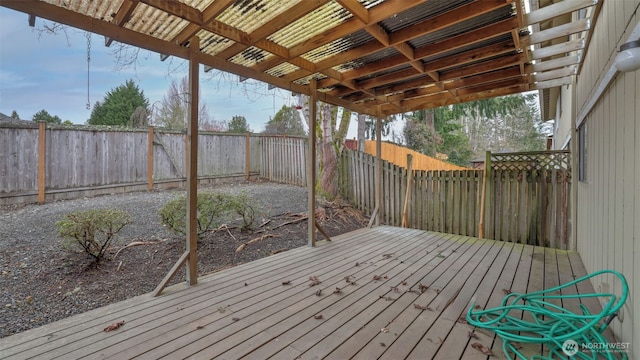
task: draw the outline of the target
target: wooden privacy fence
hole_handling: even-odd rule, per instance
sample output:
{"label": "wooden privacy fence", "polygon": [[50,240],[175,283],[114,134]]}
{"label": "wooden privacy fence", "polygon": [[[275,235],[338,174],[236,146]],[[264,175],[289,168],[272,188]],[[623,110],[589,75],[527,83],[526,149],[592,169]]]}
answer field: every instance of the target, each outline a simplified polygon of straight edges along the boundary
{"label": "wooden privacy fence", "polygon": [[569,226],[571,182],[571,164],[569,151],[549,151],[545,152],[531,152],[496,154],[488,154],[485,168],[488,173],[486,211],[485,221],[486,237],[498,240],[511,241],[566,249],[570,247],[569,241]]}
{"label": "wooden privacy fence", "polygon": [[[413,169],[420,170],[466,170],[467,168],[455,165],[441,160],[392,143],[382,142],[381,145],[381,158],[390,162],[401,166],[406,164],[407,155],[410,154],[413,156]],[[366,140],[364,146],[364,151],[368,154],[375,156],[376,152],[376,141],[372,140]]]}
{"label": "wooden privacy fence", "polygon": [[[563,151],[533,153],[495,154],[488,157],[493,161],[486,163],[492,170],[412,170],[409,174],[408,169],[382,160],[382,181],[383,203],[380,210],[381,221],[392,226],[402,226],[407,190],[409,185],[406,223],[406,227],[471,236],[479,236],[480,220],[483,215],[484,238],[563,248],[568,248],[569,198],[571,176],[568,153]],[[365,213],[371,214],[375,207],[375,157],[364,153],[345,149],[342,155],[341,190],[344,197]],[[408,182],[407,176],[411,176],[412,181]],[[482,198],[483,188],[486,194]]]}
{"label": "wooden privacy fence", "polygon": [[[155,186],[170,187],[180,186],[186,175],[186,135],[182,133],[159,131],[153,128],[108,130],[98,128],[54,126],[29,122],[19,125],[0,124],[0,204],[4,204],[39,201],[44,202],[46,196],[50,199],[61,199],[123,191],[151,189]],[[198,144],[198,174],[200,181],[215,182],[227,179],[243,179],[261,174],[262,149],[262,136],[246,134],[209,133],[200,132]]]}
{"label": "wooden privacy fence", "polygon": [[265,136],[261,137],[260,168],[260,176],[271,181],[301,186],[307,186],[306,172],[307,150],[307,138],[303,137],[273,136]]}

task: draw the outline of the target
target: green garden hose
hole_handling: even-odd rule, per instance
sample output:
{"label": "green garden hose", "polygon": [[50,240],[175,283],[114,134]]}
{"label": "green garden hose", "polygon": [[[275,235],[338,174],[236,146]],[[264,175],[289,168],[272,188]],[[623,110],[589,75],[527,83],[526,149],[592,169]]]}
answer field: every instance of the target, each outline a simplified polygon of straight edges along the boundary
{"label": "green garden hose", "polygon": [[[629,286],[621,273],[611,270],[602,270],[556,287],[526,294],[512,293],[506,296],[499,307],[483,310],[474,310],[475,304],[471,304],[467,314],[467,321],[470,325],[494,331],[503,341],[503,350],[508,358],[513,358],[512,354],[523,360],[528,360],[518,349],[517,343],[523,344],[530,343],[546,345],[550,353],[546,356],[536,355],[531,359],[564,359],[568,357],[580,359],[615,359],[614,355],[618,353],[622,359],[628,359],[625,351],[615,352],[624,349],[606,348],[608,341],[602,334],[627,299]],[[614,293],[561,295],[563,289],[602,274],[612,274],[618,278],[622,286],[622,292],[619,298]],[[578,314],[550,302],[550,300],[595,298],[607,300],[601,312],[592,315],[585,305],[580,304],[582,313]],[[579,351],[587,346],[588,351]]]}

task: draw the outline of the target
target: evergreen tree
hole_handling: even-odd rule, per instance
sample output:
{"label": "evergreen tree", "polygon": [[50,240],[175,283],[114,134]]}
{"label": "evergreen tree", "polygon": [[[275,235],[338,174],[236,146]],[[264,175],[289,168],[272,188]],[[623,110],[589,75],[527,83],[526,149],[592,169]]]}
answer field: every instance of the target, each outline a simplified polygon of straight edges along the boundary
{"label": "evergreen tree", "polygon": [[43,109],[38,112],[33,116],[32,120],[36,122],[43,121],[54,124],[61,124],[62,121],[61,118],[56,115],[55,116],[50,114],[45,110]]}
{"label": "evergreen tree", "polygon": [[17,112],[15,111],[17,110],[13,110],[11,114],[11,118],[18,120],[19,118],[19,116]]}
{"label": "evergreen tree", "polygon": [[273,118],[269,120],[263,133],[268,134],[281,134],[302,136],[306,135],[301,118],[297,110],[289,106],[283,105]]}
{"label": "evergreen tree", "polygon": [[249,126],[245,117],[243,116],[234,116],[231,120],[228,125],[228,131],[232,133],[242,133],[251,132],[251,130]]}
{"label": "evergreen tree", "polygon": [[132,115],[138,107],[143,107],[148,115],[149,102],[141,89],[131,80],[127,80],[125,84],[118,86],[107,93],[102,102],[97,101],[93,108],[88,124],[95,125],[103,125],[130,126]]}

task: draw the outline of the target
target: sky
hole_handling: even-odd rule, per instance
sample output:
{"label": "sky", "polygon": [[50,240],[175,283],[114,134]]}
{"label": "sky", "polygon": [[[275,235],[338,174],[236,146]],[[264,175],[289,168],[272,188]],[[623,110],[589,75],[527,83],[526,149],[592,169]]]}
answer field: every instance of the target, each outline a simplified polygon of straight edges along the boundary
{"label": "sky", "polygon": [[[0,7],[0,112],[8,116],[15,110],[22,119],[30,120],[35,113],[43,109],[51,114],[78,124],[85,124],[92,111],[85,108],[88,98],[92,107],[96,101],[102,101],[107,92],[131,79],[135,82],[149,100],[152,107],[166,94],[172,80],[179,80],[187,74],[188,62],[172,57],[162,62],[159,54],[140,49],[135,66],[119,69],[114,51],[119,47],[113,44],[108,48],[104,46],[104,36],[91,34],[91,60],[87,72],[87,40],[85,31],[67,27],[65,31],[54,35],[37,31],[50,22],[37,17],[35,29],[29,26],[27,14]],[[205,73],[201,65],[200,83],[201,87],[201,100],[206,103],[209,114],[214,121],[228,121],[235,115],[245,116],[253,132],[262,132],[266,123],[283,105],[294,106],[296,101],[289,91],[278,89],[268,90],[267,84],[250,80],[241,83],[236,75],[218,72]]]}

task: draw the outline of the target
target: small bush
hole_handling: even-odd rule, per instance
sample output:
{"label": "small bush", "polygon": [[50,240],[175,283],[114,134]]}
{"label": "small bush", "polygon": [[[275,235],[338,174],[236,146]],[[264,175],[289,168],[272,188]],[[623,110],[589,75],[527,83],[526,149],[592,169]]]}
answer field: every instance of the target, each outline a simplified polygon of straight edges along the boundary
{"label": "small bush", "polygon": [[63,246],[68,246],[72,243],[79,245],[85,252],[93,257],[97,263],[103,258],[105,253],[114,237],[117,233],[130,223],[130,218],[127,212],[115,209],[96,209],[85,211],[79,211],[64,215],[63,219],[57,222],[58,234],[64,239]]}
{"label": "small bush", "polygon": [[229,207],[229,210],[234,212],[242,217],[243,224],[242,228],[243,232],[245,230],[251,229],[253,224],[255,220],[255,213],[253,208],[250,204],[250,198],[244,193],[235,196],[231,196],[228,203]]}
{"label": "small bush", "polygon": [[[254,221],[254,213],[253,209],[249,204],[250,200],[246,194],[234,195],[222,193],[206,192],[200,192],[197,198],[197,216],[198,236],[219,227],[224,216],[235,214],[241,215],[243,222],[242,230],[245,230],[250,228]],[[186,194],[175,198],[163,206],[159,211],[163,224],[177,233],[186,234],[186,211],[187,201]]]}

